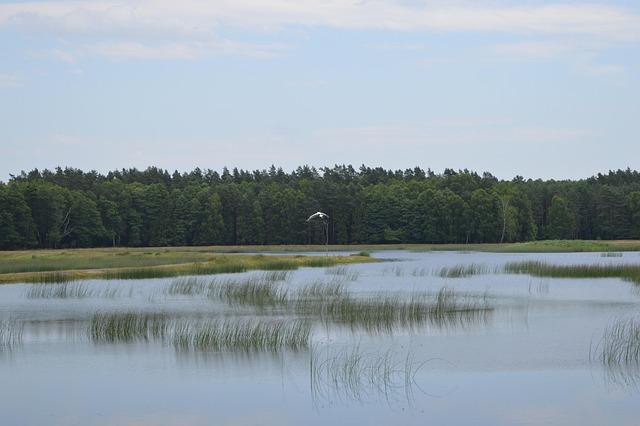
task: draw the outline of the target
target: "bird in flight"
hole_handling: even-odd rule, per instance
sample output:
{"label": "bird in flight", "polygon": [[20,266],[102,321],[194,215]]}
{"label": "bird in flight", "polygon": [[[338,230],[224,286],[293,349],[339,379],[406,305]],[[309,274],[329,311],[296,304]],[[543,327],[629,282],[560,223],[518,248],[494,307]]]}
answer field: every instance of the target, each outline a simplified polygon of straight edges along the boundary
{"label": "bird in flight", "polygon": [[318,218],[324,220],[328,219],[329,217],[328,215],[322,212],[318,211],[310,216],[306,221],[308,222],[314,219]]}

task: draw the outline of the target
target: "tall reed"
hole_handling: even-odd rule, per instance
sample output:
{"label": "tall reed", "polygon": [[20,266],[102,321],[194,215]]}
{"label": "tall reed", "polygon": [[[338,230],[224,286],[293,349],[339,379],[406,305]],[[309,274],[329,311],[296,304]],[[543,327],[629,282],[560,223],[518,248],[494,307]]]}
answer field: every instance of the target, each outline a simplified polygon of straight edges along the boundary
{"label": "tall reed", "polygon": [[524,262],[515,262],[507,263],[504,268],[504,272],[518,274],[527,274],[542,277],[567,278],[618,278],[640,284],[640,265],[620,264],[594,264],[572,265],[556,265],[538,261],[526,261]]}
{"label": "tall reed", "polygon": [[616,321],[605,329],[601,340],[591,351],[591,358],[597,358],[603,363],[608,366],[623,365],[635,365],[640,366],[640,320],[634,318],[630,319],[622,319]]}
{"label": "tall reed", "polygon": [[9,347],[9,348],[22,342],[23,328],[24,328],[23,323],[12,320],[0,320],[0,349]]}
{"label": "tall reed", "polygon": [[415,377],[424,364],[414,361],[409,353],[400,360],[391,350],[381,353],[365,353],[358,346],[335,353],[325,353],[317,347],[312,347],[310,354],[310,379],[311,391],[314,399],[330,400],[334,399],[354,401],[361,401],[379,396],[389,402],[401,395],[411,404],[413,389],[416,385]]}
{"label": "tall reed", "polygon": [[91,319],[89,327],[89,334],[94,342],[104,342],[108,343],[127,342],[164,338],[167,334],[170,322],[168,316],[164,314],[152,313],[130,312],[125,312],[121,313],[95,313]]}
{"label": "tall reed", "polygon": [[295,351],[305,349],[309,346],[311,327],[308,322],[299,320],[212,320],[203,323],[183,322],[177,324],[173,338],[173,343],[176,348],[183,350],[193,349],[198,350],[208,350],[219,351],[226,350],[250,352],[259,351],[267,351],[276,352],[286,349]]}

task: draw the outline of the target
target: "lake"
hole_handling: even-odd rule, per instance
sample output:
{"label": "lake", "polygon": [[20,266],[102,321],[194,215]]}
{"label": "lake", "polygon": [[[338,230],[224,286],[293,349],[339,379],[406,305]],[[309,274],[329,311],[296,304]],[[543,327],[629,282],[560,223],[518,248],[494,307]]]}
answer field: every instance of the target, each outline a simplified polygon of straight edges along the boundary
{"label": "lake", "polygon": [[585,425],[637,425],[640,412],[640,373],[636,362],[603,362],[607,329],[639,318],[640,286],[617,278],[549,278],[503,273],[505,263],[535,260],[561,265],[640,264],[640,252],[629,252],[609,257],[599,253],[519,254],[456,252],[377,251],[370,254],[384,262],[286,271],[225,274],[190,279],[98,280],[60,284],[13,284],[0,286],[0,318],[4,329],[0,343],[0,421],[1,425],[223,425],[430,424],[491,425],[538,424]]}

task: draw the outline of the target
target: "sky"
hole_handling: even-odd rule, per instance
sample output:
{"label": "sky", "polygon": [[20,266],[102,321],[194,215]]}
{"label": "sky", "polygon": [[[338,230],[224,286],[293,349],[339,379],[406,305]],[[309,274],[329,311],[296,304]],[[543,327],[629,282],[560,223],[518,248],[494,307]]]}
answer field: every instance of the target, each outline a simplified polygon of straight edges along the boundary
{"label": "sky", "polygon": [[501,178],[524,177],[552,179],[582,178],[612,169],[640,167],[640,1],[450,0],[81,0],[0,1],[0,181],[26,170],[68,166],[104,172],[120,168],[156,166],[172,170],[239,168],[264,169],[273,164],[288,171],[305,164],[319,167],[346,164],[402,169],[418,166],[440,172],[446,168],[488,171]]}

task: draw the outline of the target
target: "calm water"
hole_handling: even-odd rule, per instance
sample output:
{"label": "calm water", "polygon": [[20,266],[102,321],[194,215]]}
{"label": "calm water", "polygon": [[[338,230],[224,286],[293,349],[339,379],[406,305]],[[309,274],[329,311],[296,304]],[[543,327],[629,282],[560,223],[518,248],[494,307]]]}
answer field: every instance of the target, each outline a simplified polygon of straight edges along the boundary
{"label": "calm water", "polygon": [[[172,345],[157,341],[115,344],[93,343],[86,332],[94,312],[125,311],[163,312],[178,317],[212,317],[282,316],[282,313],[229,306],[198,296],[170,296],[165,293],[172,279],[86,282],[92,296],[79,299],[28,299],[29,284],[0,285],[0,318],[24,325],[21,343],[0,348],[0,425],[201,425],[452,424],[497,425],[528,424],[592,425],[640,425],[640,373],[626,369],[613,371],[590,359],[590,350],[614,320],[639,316],[640,292],[633,284],[616,279],[551,279],[498,273],[502,264],[509,261],[537,259],[560,264],[609,263],[640,263],[640,253],[624,253],[623,257],[606,258],[597,253],[555,254],[516,254],[384,251],[372,255],[390,261],[336,268],[303,269],[291,272],[282,286],[294,289],[314,281],[342,280],[346,288],[360,297],[388,293],[436,292],[444,286],[460,293],[485,298],[495,309],[480,319],[445,325],[432,324],[373,333],[337,325],[315,324],[311,337],[314,355],[320,362],[357,352],[372,363],[384,355],[398,368],[389,381],[369,377],[372,370],[363,370],[355,382],[321,369],[314,377],[310,351],[271,353],[245,353],[176,350]],[[460,278],[442,278],[437,274],[444,266],[478,264],[486,273]],[[410,381],[400,375],[409,361],[414,368]],[[230,274],[235,279],[260,273]],[[104,288],[118,291],[107,297]]]}

